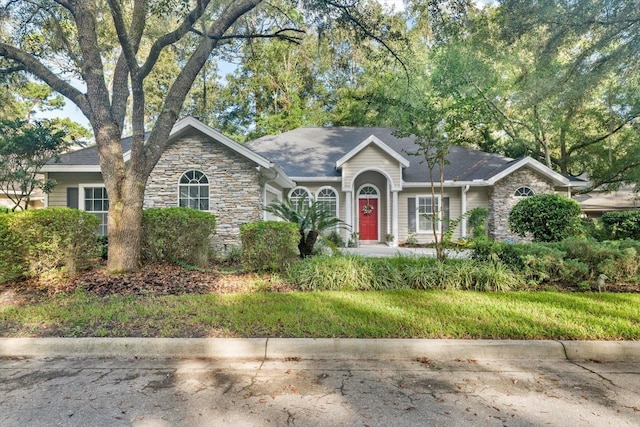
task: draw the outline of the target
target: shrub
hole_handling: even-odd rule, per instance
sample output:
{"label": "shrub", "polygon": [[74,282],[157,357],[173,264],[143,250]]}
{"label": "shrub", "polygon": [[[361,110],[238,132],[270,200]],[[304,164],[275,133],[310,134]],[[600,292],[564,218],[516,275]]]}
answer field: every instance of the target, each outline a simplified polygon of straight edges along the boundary
{"label": "shrub", "polygon": [[609,280],[617,282],[637,282],[640,265],[640,242],[632,240],[598,242],[592,239],[578,238],[570,238],[561,242],[551,243],[512,244],[491,241],[485,242],[475,242],[472,258],[477,261],[485,263],[493,262],[502,264],[518,273],[531,284],[557,284],[588,289],[596,281],[600,274],[606,275]]}
{"label": "shrub", "polygon": [[469,211],[468,219],[467,223],[472,232],[473,239],[485,239],[487,236],[487,223],[489,216],[489,210],[485,208],[477,207]]}
{"label": "shrub", "polygon": [[459,289],[487,291],[504,291],[523,287],[524,281],[521,276],[500,264],[480,263],[469,260],[449,260],[443,263],[431,258],[413,258],[407,257],[385,258],[367,258],[356,256],[322,256],[301,261],[293,265],[289,272],[289,280],[303,290],[334,291],[420,289],[421,290],[436,289],[450,290]]}
{"label": "shrub", "polygon": [[215,233],[216,225],[216,219],[213,214],[189,208],[176,207],[174,208],[154,208],[143,210],[142,223],[142,254],[143,260],[152,262],[167,261],[198,266],[207,266],[211,255],[211,236]]}
{"label": "shrub", "polygon": [[298,258],[298,244],[300,240],[300,232],[297,224],[288,222],[270,221],[259,221],[257,222],[243,224],[240,229],[242,245],[242,264],[246,269],[254,271],[281,271],[286,269],[292,262]]}
{"label": "shrub", "polygon": [[604,228],[608,238],[613,240],[624,239],[631,239],[640,240],[640,211],[615,211],[611,212],[605,212],[601,219]]}
{"label": "shrub", "polygon": [[97,238],[99,219],[94,215],[74,209],[64,208],[47,208],[49,209],[29,210],[0,216],[0,265],[1,269],[0,282],[23,276],[38,276],[60,269],[72,274],[79,268],[84,268],[89,264],[90,260],[98,255]]}
{"label": "shrub", "polygon": [[334,230],[330,232],[323,238],[327,241],[334,247],[338,248],[343,247],[345,247],[345,243],[344,240],[339,232],[335,230]]}
{"label": "shrub", "polygon": [[24,249],[21,244],[22,243],[18,233],[12,226],[11,215],[7,214],[0,214],[0,283],[17,278],[26,274],[26,270],[24,258],[22,252]]}
{"label": "shrub", "polygon": [[100,255],[101,259],[106,260],[108,259],[108,236],[104,235],[102,235],[97,238],[98,245],[100,249]]}
{"label": "shrub", "polygon": [[560,241],[566,238],[577,235],[581,232],[580,221],[581,207],[575,200],[555,194],[540,194],[530,197],[524,198],[516,204],[510,213],[508,221],[511,231],[520,236],[524,237],[527,233],[531,233],[535,241],[542,242],[553,242]]}

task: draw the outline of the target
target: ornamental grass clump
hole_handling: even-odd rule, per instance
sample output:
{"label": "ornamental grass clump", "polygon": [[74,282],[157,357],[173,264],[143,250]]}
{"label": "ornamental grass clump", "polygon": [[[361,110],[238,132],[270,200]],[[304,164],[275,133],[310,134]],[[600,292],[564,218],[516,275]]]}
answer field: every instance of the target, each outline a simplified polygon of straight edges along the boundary
{"label": "ornamental grass clump", "polygon": [[376,288],[380,289],[384,280],[376,275],[370,264],[363,257],[355,256],[329,256],[324,255],[304,259],[292,265],[289,271],[290,280],[302,290],[329,291],[354,291],[371,290]]}
{"label": "ornamental grass clump", "polygon": [[333,291],[382,290],[401,290],[405,289],[426,290],[459,290],[504,291],[524,288],[525,282],[521,275],[501,264],[480,263],[469,260],[449,260],[444,263],[431,258],[396,257],[392,258],[370,258],[355,256],[318,256],[295,263],[289,270],[289,280],[302,290]]}

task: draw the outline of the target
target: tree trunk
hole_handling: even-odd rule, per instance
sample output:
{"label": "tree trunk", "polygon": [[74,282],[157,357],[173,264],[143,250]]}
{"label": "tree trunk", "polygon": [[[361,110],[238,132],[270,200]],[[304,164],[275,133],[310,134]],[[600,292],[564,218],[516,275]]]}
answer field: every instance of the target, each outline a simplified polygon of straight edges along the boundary
{"label": "tree trunk", "polygon": [[310,230],[305,236],[304,232],[301,232],[302,236],[301,240],[298,246],[300,253],[301,258],[305,258],[311,255],[316,241],[319,233],[315,230]]}
{"label": "tree trunk", "polygon": [[[107,270],[112,273],[132,272],[140,267],[142,207],[143,203],[145,182],[128,182],[134,180],[128,176],[123,185],[125,191],[110,197],[110,207],[108,215],[108,257]],[[142,191],[134,189],[142,187]]]}

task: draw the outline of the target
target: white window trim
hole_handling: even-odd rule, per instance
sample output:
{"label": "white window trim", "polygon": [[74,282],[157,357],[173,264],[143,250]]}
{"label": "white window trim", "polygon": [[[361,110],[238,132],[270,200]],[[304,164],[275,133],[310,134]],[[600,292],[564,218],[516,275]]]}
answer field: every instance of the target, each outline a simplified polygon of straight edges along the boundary
{"label": "white window trim", "polygon": [[[104,183],[85,183],[83,184],[78,184],[78,209],[86,212],[95,213],[99,213],[103,214],[104,213],[108,215],[108,211],[87,211],[85,208],[85,188],[104,188],[106,187]],[[105,223],[105,230],[107,227],[107,223]],[[106,231],[108,232],[108,228]]]}
{"label": "white window trim", "polygon": [[199,169],[189,169],[182,172],[179,177],[177,181],[176,192],[176,206],[180,208],[180,186],[188,184],[181,184],[180,182],[183,176],[188,172],[192,171],[196,171],[202,173],[207,180],[207,184],[209,191],[209,197],[208,195],[209,203],[209,210],[199,210],[205,212],[212,212],[212,205],[211,196],[212,196],[211,189],[211,181],[209,177],[206,173]]}
{"label": "white window trim", "polygon": [[[513,197],[520,199],[534,196],[536,194],[534,190],[530,187],[525,185],[523,186],[519,186],[514,192]],[[514,193],[519,192],[517,191],[521,189],[527,189],[533,194],[529,195],[517,195]]]}
{"label": "white window trim", "polygon": [[[425,198],[432,199],[433,195],[416,195],[416,234],[433,234],[433,230],[431,227],[427,230],[420,229],[420,220],[421,214],[419,210],[420,204],[420,199]],[[437,224],[436,233],[441,235],[442,231],[442,220],[440,217],[442,210],[441,202],[442,203],[442,195],[436,195],[435,197],[437,201],[436,207],[438,216],[436,224]]]}
{"label": "white window trim", "polygon": [[301,189],[306,191],[308,196],[308,203],[311,204],[311,199],[313,196],[313,192],[309,190],[310,189],[304,186],[296,186],[290,190],[288,194],[288,198],[291,199],[291,197],[292,193],[296,190]]}
{"label": "white window trim", "polygon": [[[275,195],[276,196],[276,200],[280,202],[282,201],[282,191],[281,191],[274,187],[268,184],[264,184],[264,190],[263,199],[265,207],[268,206],[267,199],[267,193],[270,193]],[[263,220],[268,220],[268,217],[269,213],[265,210],[263,208]],[[278,218],[279,219],[273,219],[277,221],[279,220],[282,221],[282,220]]]}
{"label": "white window trim", "polygon": [[336,199],[336,218],[340,218],[340,195],[339,193],[334,187],[330,186],[323,186],[318,189],[315,195],[317,201],[318,199],[319,201],[319,195],[322,190],[328,189],[332,190],[335,195]]}

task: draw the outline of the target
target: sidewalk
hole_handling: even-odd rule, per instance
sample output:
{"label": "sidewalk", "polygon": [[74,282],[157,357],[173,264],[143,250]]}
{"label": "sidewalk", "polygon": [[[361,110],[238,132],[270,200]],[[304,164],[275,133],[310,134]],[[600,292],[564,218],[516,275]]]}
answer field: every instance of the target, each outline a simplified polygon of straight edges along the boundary
{"label": "sidewalk", "polygon": [[[420,248],[398,247],[390,247],[385,244],[363,244],[356,248],[341,248],[341,252],[345,254],[350,254],[371,257],[390,257],[397,256],[420,257],[436,257],[436,253],[434,248]],[[447,258],[469,258],[470,250],[446,250]]]}
{"label": "sidewalk", "polygon": [[0,357],[142,357],[234,359],[268,360],[289,359],[318,360],[325,359],[348,360],[414,360],[419,357],[437,360],[472,359],[497,360],[553,360],[615,362],[640,362],[640,341],[558,341],[552,340],[528,341],[506,340],[447,340],[425,339],[313,339],[261,338],[31,338],[0,338]]}

